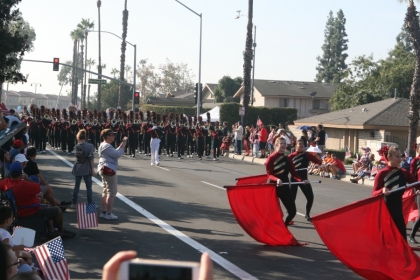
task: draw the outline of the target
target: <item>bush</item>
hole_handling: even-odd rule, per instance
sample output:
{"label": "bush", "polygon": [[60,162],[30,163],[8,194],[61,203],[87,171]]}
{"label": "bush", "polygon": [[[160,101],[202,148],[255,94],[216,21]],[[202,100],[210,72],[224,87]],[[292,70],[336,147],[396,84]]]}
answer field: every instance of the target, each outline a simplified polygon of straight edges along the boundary
{"label": "bush", "polygon": [[[167,114],[167,115],[172,112],[174,115],[177,114],[185,114],[189,117],[191,116],[195,116],[196,114],[197,109],[194,107],[171,106],[160,106],[154,105],[144,104],[141,106],[141,110],[145,115],[147,111],[151,111],[155,112],[160,115]],[[201,112],[205,112],[210,110],[210,108],[203,108]]]}

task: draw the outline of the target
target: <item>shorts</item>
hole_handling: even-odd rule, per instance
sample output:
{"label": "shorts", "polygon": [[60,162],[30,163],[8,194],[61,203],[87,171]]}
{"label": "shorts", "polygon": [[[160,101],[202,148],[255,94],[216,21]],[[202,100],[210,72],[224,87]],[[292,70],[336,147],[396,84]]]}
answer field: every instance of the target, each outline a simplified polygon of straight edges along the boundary
{"label": "shorts", "polygon": [[266,142],[259,142],[259,149],[261,150],[262,149],[266,149]]}
{"label": "shorts", "polygon": [[338,175],[343,175],[347,172],[344,172],[340,169],[338,169]]}
{"label": "shorts", "polygon": [[59,209],[60,208],[56,206],[54,207],[50,207],[42,206],[41,204],[41,209],[40,209],[34,214],[28,216],[22,217],[25,218],[45,218],[49,220],[55,220],[58,214]]}
{"label": "shorts", "polygon": [[111,196],[115,197],[118,191],[117,188],[117,176],[116,174],[112,176],[105,175],[101,169],[99,172],[99,173],[102,178],[103,188],[102,196]]}

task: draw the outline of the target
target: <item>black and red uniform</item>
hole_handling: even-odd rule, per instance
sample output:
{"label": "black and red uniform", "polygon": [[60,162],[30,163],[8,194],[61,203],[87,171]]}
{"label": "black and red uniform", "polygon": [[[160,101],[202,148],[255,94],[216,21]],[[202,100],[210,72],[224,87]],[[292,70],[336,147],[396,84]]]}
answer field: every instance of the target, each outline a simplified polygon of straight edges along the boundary
{"label": "black and red uniform", "polygon": [[203,156],[205,142],[205,138],[204,129],[201,127],[197,127],[195,131],[196,139],[197,151],[197,155],[201,160]]}
{"label": "black and red uniform", "polygon": [[213,139],[213,154],[214,158],[218,159],[220,154],[220,149],[222,141],[223,135],[222,131],[218,129],[216,129],[210,133]]}
{"label": "black and red uniform", "polygon": [[288,227],[290,220],[291,222],[296,214],[296,207],[293,195],[288,184],[289,180],[289,172],[292,176],[292,179],[296,182],[302,182],[302,179],[296,171],[292,162],[285,154],[281,154],[276,151],[270,155],[267,159],[265,164],[268,178],[268,182],[269,181],[276,183],[279,178],[282,182],[282,186],[277,187],[276,191],[277,195],[280,199],[287,210],[288,214],[285,220],[286,227],[287,225]]}
{"label": "black and red uniform", "polygon": [[[394,167],[386,166],[385,168],[381,169],[375,177],[373,190],[372,195],[374,196],[383,194],[382,188],[386,188],[390,190],[394,190],[398,188],[406,186],[407,183],[412,183],[416,181],[415,177],[408,172],[398,167]],[[394,222],[404,239],[406,240],[406,226],[403,214],[403,207],[402,198],[404,191],[403,190],[394,192],[384,197],[388,210]]]}
{"label": "black and red uniform", "polygon": [[144,153],[145,155],[150,154],[150,142],[151,140],[150,133],[148,133],[149,128],[148,127],[147,123],[143,123],[142,125],[143,137],[143,147]]}
{"label": "black and red uniform", "polygon": [[[307,169],[310,162],[320,165],[322,164],[322,161],[313,155],[309,153],[303,152],[299,152],[295,151],[287,156],[291,159],[295,169],[299,175],[303,180],[308,180]],[[291,191],[295,200],[296,200],[298,185],[307,200],[306,207],[306,213],[305,218],[309,220],[310,218],[310,213],[314,200],[314,196],[311,184],[301,184],[297,185],[291,185]],[[292,177],[292,182],[296,182],[295,181]]]}
{"label": "black and red uniform", "polygon": [[[420,172],[420,153],[419,155],[411,160],[410,165],[410,172],[417,180],[418,181],[420,177],[419,170]],[[410,235],[411,239],[415,240],[415,236],[420,227],[420,215],[419,215],[413,227],[412,231]],[[416,195],[416,203],[419,210],[420,208],[420,195]]]}
{"label": "black and red uniform", "polygon": [[177,142],[178,158],[182,158],[184,154],[185,149],[185,145],[186,129],[184,126],[177,126],[176,129]]}

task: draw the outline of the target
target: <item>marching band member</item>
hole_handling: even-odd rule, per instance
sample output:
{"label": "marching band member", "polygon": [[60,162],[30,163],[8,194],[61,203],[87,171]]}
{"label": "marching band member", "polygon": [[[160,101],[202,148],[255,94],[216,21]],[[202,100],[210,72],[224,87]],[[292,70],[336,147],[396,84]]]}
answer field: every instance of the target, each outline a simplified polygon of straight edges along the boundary
{"label": "marching band member", "polygon": [[[297,172],[302,179],[308,180],[307,169],[310,162],[320,165],[322,164],[322,161],[317,158],[313,155],[305,152],[305,145],[302,139],[298,139],[295,146],[296,151],[288,155],[288,156],[292,161],[294,167]],[[295,202],[296,200],[298,185],[303,193],[307,201],[306,206],[306,211],[305,218],[309,221],[311,221],[310,213],[314,200],[314,196],[311,184],[301,184],[297,185],[292,185],[290,186],[292,194]],[[293,177],[291,182],[296,182]]]}
{"label": "marching band member", "polygon": [[150,140],[151,160],[151,166],[155,165],[159,167],[160,163],[158,152],[160,141],[161,141],[158,134],[156,123],[153,123],[153,126],[149,128],[148,127],[147,134],[151,136],[150,137],[151,141]]}
{"label": "marching band member", "polygon": [[293,195],[287,183],[289,182],[289,172],[296,183],[297,182],[303,182],[308,185],[309,181],[307,180],[303,180],[295,170],[294,166],[290,158],[288,158],[285,154],[287,146],[286,141],[282,136],[275,141],[275,151],[267,159],[265,163],[268,179],[268,181],[275,182],[277,186],[276,192],[278,196],[287,210],[288,214],[285,220],[285,225],[288,226],[293,219],[296,214],[296,207]]}
{"label": "marching band member", "polygon": [[203,129],[204,128],[200,127],[200,123],[199,121],[196,125],[196,130],[195,128],[196,134],[195,132],[197,144],[197,156],[198,156],[200,160],[202,160],[204,149],[205,141],[205,137],[203,133]]}

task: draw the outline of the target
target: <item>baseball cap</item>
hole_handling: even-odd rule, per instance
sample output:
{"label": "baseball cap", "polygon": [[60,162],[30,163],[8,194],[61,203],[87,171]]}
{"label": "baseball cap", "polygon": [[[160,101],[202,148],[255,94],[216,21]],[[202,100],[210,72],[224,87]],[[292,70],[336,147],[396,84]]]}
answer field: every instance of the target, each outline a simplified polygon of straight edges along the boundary
{"label": "baseball cap", "polygon": [[35,175],[31,175],[30,177],[29,175],[29,179],[34,182],[39,183],[40,183],[40,179]]}
{"label": "baseball cap", "polygon": [[20,154],[19,154],[15,156],[15,162],[21,162],[19,163],[26,162],[28,161],[25,156],[26,155]]}
{"label": "baseball cap", "polygon": [[19,140],[15,140],[13,144],[14,147],[19,148],[23,146],[23,142],[22,141],[18,139]]}
{"label": "baseball cap", "polygon": [[370,152],[372,150],[368,147],[363,147],[365,148],[360,148],[363,150],[367,152]]}
{"label": "baseball cap", "polygon": [[19,162],[16,162],[12,163],[9,167],[9,172],[13,174],[11,175],[20,175],[18,174],[22,173],[22,167],[20,163]]}
{"label": "baseball cap", "polygon": [[102,129],[101,136],[103,138],[104,138],[110,135],[114,135],[116,133],[110,129],[104,129],[103,131]]}

